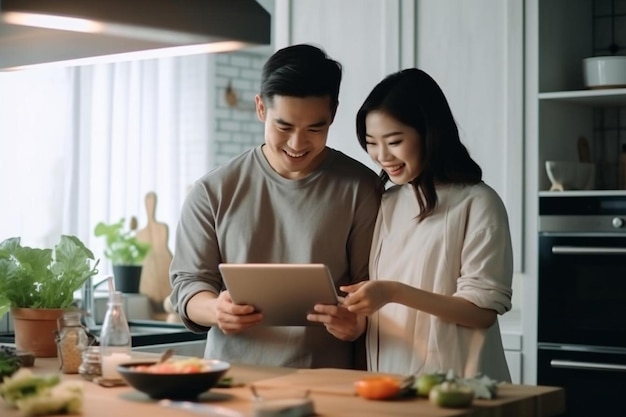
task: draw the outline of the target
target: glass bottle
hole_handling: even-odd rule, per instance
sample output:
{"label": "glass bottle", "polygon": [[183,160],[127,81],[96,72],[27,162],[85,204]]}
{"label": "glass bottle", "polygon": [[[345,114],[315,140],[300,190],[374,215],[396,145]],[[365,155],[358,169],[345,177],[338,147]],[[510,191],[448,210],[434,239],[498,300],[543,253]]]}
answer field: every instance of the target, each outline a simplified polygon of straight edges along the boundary
{"label": "glass bottle", "polygon": [[107,312],[106,312],[100,334],[100,345],[101,359],[102,377],[106,379],[121,379],[120,375],[117,371],[117,365],[124,362],[128,362],[131,358],[131,336],[127,320],[124,312],[122,294],[120,291],[115,291],[110,295]]}
{"label": "glass bottle", "polygon": [[88,338],[87,333],[81,323],[81,313],[74,311],[64,312],[60,322],[60,330],[57,339],[57,348],[61,371],[66,374],[77,374],[81,362],[82,351],[88,346]]}

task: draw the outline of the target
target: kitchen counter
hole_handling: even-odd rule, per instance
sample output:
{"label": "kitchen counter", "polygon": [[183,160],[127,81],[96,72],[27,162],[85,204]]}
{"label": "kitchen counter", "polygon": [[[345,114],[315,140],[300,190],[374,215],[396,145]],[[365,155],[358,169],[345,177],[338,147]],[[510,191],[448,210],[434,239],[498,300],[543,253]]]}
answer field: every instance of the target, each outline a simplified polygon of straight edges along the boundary
{"label": "kitchen counter", "polygon": [[[181,323],[168,323],[163,321],[149,320],[134,320],[129,322],[131,337],[132,348],[136,347],[186,342],[206,339],[206,334],[202,333],[194,333],[189,330]],[[0,344],[14,344],[14,334],[11,330],[7,332],[0,332]],[[92,330],[97,336],[98,328]]]}
{"label": "kitchen counter", "polygon": [[[245,385],[237,388],[213,389],[200,397],[199,401],[212,405],[217,405],[241,412],[243,416],[251,416],[253,403],[250,388],[252,383],[262,395],[270,390],[309,390],[317,415],[329,417],[419,416],[424,417],[549,417],[561,415],[564,410],[564,390],[556,387],[505,384],[500,387],[499,398],[492,400],[475,400],[473,407],[461,409],[448,409],[437,407],[425,399],[410,398],[384,401],[366,400],[354,395],[352,387],[355,380],[373,374],[362,371],[331,369],[299,370],[287,368],[275,368],[233,364],[227,375]],[[118,415],[149,415],[153,417],[189,417],[191,412],[161,407],[158,402],[128,386],[107,388],[85,381],[84,417],[110,417],[112,409]],[[56,358],[37,358],[33,372],[42,373],[56,371],[58,364]],[[17,410],[7,409],[0,398],[0,411],[4,417],[19,417]],[[145,359],[148,354],[133,353],[137,360]],[[63,375],[63,379],[82,379],[77,375]],[[156,358],[153,353],[149,358]]]}

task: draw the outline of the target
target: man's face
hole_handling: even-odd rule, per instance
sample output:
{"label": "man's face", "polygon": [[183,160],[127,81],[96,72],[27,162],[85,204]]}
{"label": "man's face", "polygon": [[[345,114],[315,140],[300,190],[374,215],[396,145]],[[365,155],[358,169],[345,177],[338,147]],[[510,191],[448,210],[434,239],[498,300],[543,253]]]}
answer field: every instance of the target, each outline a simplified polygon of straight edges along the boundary
{"label": "man's face", "polygon": [[265,124],[265,145],[263,149],[264,154],[275,171],[285,178],[294,179],[304,178],[319,166],[324,159],[328,132],[334,116],[332,109],[330,97],[309,97],[303,98],[287,96],[274,96],[272,104],[262,102],[261,96],[255,97],[257,116]]}

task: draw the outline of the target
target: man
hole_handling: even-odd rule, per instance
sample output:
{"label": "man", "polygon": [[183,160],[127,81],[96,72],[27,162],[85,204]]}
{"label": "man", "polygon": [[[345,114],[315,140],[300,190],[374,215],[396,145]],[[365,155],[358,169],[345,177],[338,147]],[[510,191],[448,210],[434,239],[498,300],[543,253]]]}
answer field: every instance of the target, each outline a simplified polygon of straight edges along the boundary
{"label": "man", "polygon": [[337,109],[342,67],[318,48],[310,45],[293,45],[277,51],[266,63],[263,69],[260,94],[255,97],[257,116],[265,125],[265,143],[238,156],[199,179],[192,188],[184,204],[176,233],[175,253],[171,266],[172,302],[187,327],[196,332],[208,331],[205,357],[239,363],[306,368],[332,367],[355,368],[355,343],[364,332],[366,318],[351,313],[341,305],[317,305],[308,319],[324,326],[277,327],[261,326],[263,316],[250,305],[235,305],[224,287],[218,268],[219,263],[322,263],[328,266],[337,286],[367,279],[370,245],[380,198],[377,175],[364,165],[326,146],[328,133]]}

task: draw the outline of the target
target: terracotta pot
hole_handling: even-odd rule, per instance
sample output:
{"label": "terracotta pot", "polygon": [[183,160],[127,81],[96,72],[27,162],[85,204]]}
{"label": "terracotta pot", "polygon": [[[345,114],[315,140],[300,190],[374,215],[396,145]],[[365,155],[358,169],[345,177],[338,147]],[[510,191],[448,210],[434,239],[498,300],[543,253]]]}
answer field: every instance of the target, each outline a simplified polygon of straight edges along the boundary
{"label": "terracotta pot", "polygon": [[58,319],[63,316],[64,309],[47,309],[25,308],[11,308],[11,313],[13,320],[15,335],[15,342],[17,350],[32,352],[35,357],[57,357],[57,348],[55,338],[55,331],[58,330]]}

